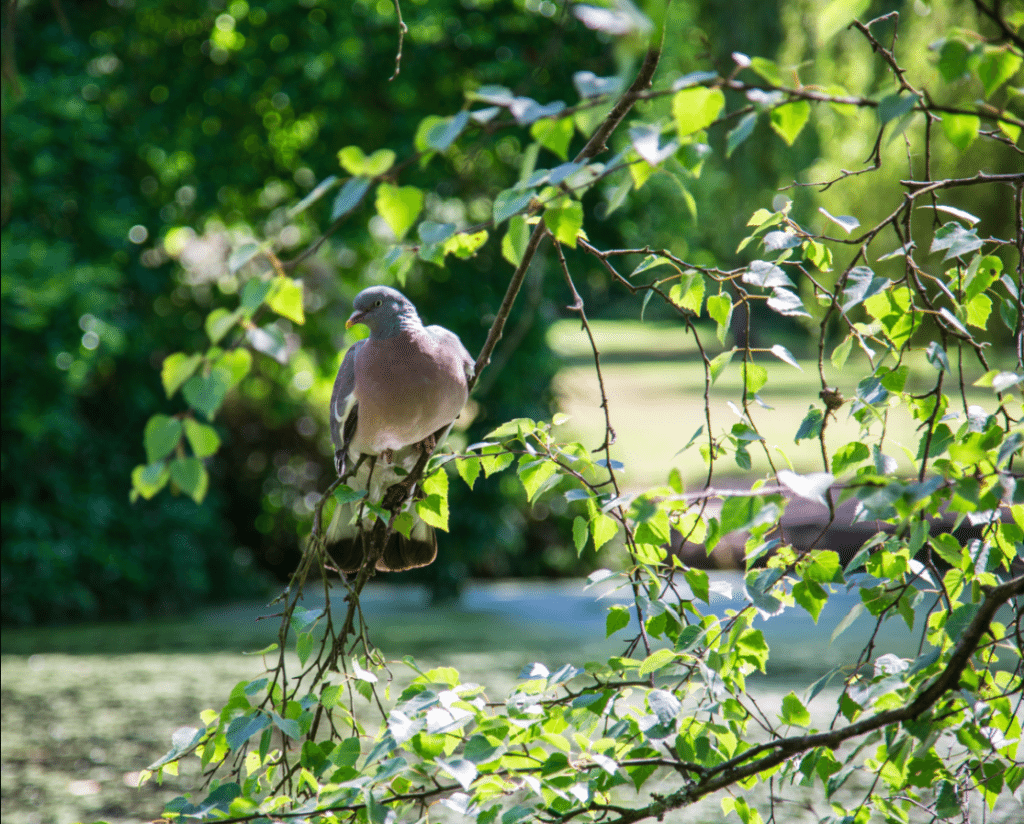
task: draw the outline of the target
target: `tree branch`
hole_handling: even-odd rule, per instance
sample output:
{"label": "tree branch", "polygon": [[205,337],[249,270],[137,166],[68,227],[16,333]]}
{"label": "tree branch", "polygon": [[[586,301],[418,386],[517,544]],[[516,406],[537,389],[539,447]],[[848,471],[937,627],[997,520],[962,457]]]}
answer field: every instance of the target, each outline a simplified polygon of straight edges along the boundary
{"label": "tree branch", "polygon": [[[816,747],[835,748],[847,740],[886,726],[915,719],[935,704],[942,695],[955,688],[971,656],[977,649],[998,609],[1011,598],[1024,594],[1024,576],[1019,576],[989,589],[974,618],[962,634],[944,670],[905,707],[881,712],[842,728],[814,734],[784,738],[760,744],[709,770],[707,778],[654,801],[648,805],[611,820],[607,824],[627,824],[652,817],[662,817],[667,811],[688,805],[709,794],[776,766],[795,755]],[[763,752],[770,754],[751,762],[751,758]]]}

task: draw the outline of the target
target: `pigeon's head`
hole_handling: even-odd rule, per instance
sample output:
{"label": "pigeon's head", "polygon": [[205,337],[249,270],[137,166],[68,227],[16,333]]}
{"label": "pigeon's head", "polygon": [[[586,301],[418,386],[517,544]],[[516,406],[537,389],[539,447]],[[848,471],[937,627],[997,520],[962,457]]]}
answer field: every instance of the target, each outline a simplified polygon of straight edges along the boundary
{"label": "pigeon's head", "polygon": [[346,328],[362,323],[368,327],[372,337],[388,337],[397,333],[403,326],[418,323],[419,319],[414,306],[398,291],[386,286],[374,286],[361,291],[353,301],[353,312],[346,323]]}

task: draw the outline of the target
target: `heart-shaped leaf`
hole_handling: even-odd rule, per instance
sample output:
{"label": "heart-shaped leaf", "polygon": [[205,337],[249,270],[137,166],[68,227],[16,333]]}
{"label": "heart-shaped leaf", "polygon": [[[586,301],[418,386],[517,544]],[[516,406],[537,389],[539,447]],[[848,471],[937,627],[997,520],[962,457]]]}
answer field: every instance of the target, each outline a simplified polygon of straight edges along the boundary
{"label": "heart-shaped leaf", "polygon": [[378,213],[385,221],[399,240],[404,237],[415,221],[423,207],[424,195],[420,189],[411,186],[399,187],[389,183],[383,183],[378,186],[376,198],[376,208]]}
{"label": "heart-shaped leaf", "polygon": [[180,420],[161,414],[157,414],[150,417],[144,429],[144,445],[148,463],[153,464],[160,461],[172,452],[179,443],[182,432],[182,426]]}

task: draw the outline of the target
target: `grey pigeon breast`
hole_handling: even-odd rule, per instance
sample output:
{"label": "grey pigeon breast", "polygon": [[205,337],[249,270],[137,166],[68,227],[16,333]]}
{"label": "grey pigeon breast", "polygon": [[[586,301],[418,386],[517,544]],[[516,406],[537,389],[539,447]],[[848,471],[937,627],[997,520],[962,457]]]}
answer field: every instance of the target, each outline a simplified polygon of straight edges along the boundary
{"label": "grey pigeon breast", "polygon": [[453,334],[444,330],[447,336],[436,334],[435,327],[421,328],[403,331],[388,338],[366,340],[356,356],[354,394],[359,404],[359,419],[353,447],[367,454],[378,454],[386,450],[396,450],[422,440],[452,422],[465,404],[468,394],[465,349]]}

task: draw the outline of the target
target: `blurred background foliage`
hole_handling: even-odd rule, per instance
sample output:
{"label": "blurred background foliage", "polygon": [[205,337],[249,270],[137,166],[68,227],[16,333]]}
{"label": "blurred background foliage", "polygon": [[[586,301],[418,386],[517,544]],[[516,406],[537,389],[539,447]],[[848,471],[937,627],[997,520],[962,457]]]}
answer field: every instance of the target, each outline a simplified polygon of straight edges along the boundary
{"label": "blurred background foliage", "polygon": [[[392,280],[383,267],[384,232],[368,207],[355,212],[319,251],[292,272],[304,280],[307,323],[286,332],[293,355],[286,366],[263,356],[215,423],[226,445],[213,461],[211,491],[201,508],[182,495],[128,505],[129,471],[142,460],[141,427],[153,411],[177,412],[160,387],[159,366],[166,353],[203,346],[202,316],[240,286],[223,264],[231,248],[250,238],[270,239],[284,260],[297,256],[329,223],[329,197],[298,215],[288,209],[338,168],[337,151],[348,144],[409,157],[420,120],[463,109],[466,90],[497,83],[542,102],[575,102],[574,72],[628,76],[639,56],[584,28],[559,1],[533,0],[405,0],[401,9],[407,26],[400,72],[394,79],[397,26],[393,2],[305,0],[32,0],[4,6],[2,243],[3,621],[20,623],[145,614],[266,591],[269,572],[283,577],[297,561],[299,527],[333,472],[325,423],[330,384],[347,343],[344,326],[354,294],[367,283]],[[726,161],[723,130],[711,132],[713,150],[701,176],[659,172],[621,208],[588,230],[598,245],[658,244],[700,264],[736,265],[735,243],[753,210],[770,206],[780,186],[826,178],[852,157],[868,157],[876,134],[871,111],[840,115],[825,106],[791,150],[764,124]],[[675,0],[659,79],[664,82],[698,69],[734,70],[733,51],[777,59],[805,84],[844,84],[854,93],[874,94],[891,81],[863,37],[835,28],[815,0],[727,4],[705,0]],[[594,559],[576,559],[565,522],[542,503],[529,510],[516,478],[497,475],[470,493],[452,485],[452,530],[439,561],[420,573],[440,595],[455,593],[468,575],[558,575],[579,572]],[[558,367],[543,334],[570,299],[543,258],[535,266],[492,365],[474,396],[469,442],[510,416],[548,417],[551,410],[550,380]],[[493,194],[510,184],[529,145],[525,132],[483,135],[442,162],[402,173],[429,193],[425,218],[470,224],[489,218]],[[405,289],[425,319],[456,329],[472,353],[479,350],[510,273],[495,236],[474,259],[410,269]],[[864,16],[900,9],[900,55],[915,79],[930,88],[938,74],[929,44],[952,24],[987,32],[970,2],[853,3],[838,4]],[[850,179],[829,195],[832,213],[857,214],[865,226],[900,195],[894,174],[885,192],[875,176]],[[636,318],[639,301],[612,289],[604,271],[579,259],[590,314]],[[942,143],[933,158],[932,175],[953,174],[968,154],[970,168],[1010,169],[1011,149],[980,140],[963,154]],[[820,229],[816,189],[788,189],[797,221]],[[993,201],[957,204],[989,219],[991,234],[1009,236]],[[906,173],[906,148],[899,139],[884,146],[886,161]],[[588,196],[584,206],[601,218],[612,187]],[[668,111],[666,97],[640,106],[649,121]],[[678,209],[680,186],[692,196],[692,210]],[[976,186],[964,198],[997,196]]]}

